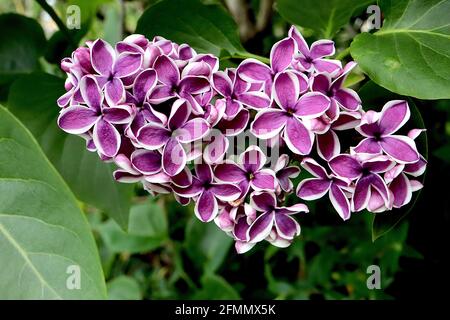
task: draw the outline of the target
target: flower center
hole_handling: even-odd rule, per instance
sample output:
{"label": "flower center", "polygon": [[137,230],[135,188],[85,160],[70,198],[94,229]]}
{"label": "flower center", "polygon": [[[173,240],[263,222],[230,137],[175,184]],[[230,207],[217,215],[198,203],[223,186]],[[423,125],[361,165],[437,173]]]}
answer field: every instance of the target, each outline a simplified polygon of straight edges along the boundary
{"label": "flower center", "polygon": [[381,133],[379,132],[375,132],[373,135],[373,136],[376,141],[380,141],[381,139]]}

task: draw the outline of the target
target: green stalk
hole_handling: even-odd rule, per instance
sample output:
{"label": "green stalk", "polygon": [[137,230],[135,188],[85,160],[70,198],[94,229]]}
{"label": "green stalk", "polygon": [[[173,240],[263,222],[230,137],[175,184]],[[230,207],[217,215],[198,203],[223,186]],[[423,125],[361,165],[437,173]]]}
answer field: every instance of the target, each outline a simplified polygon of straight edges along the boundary
{"label": "green stalk", "polygon": [[64,23],[59,17],[55,11],[46,1],[47,0],[36,0],[37,3],[41,6],[43,10],[47,12],[54,22],[55,22],[59,29],[64,35],[71,44],[75,46],[77,45],[72,36],[69,30]]}

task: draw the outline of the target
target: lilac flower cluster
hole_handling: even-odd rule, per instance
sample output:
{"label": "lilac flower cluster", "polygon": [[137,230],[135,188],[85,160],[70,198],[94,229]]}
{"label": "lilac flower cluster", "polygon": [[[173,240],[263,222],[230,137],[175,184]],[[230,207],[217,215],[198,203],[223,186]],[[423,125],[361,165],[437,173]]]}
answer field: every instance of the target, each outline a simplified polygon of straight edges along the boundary
{"label": "lilac flower cluster", "polygon": [[[213,221],[236,241],[236,248],[239,253],[246,252],[263,239],[279,247],[287,247],[300,232],[300,226],[294,215],[309,210],[305,204],[283,205],[287,197],[292,195],[304,200],[314,200],[328,195],[333,206],[343,220],[349,219],[352,212],[364,210],[379,212],[403,206],[410,201],[412,192],[423,187],[415,178],[424,172],[427,161],[418,153],[414,140],[422,130],[414,129],[406,136],[395,134],[411,116],[406,101],[389,101],[380,112],[362,110],[361,101],[356,92],[344,86],[345,79],[356,64],[352,62],[342,66],[340,61],[327,58],[335,53],[334,42],[320,39],[309,46],[296,28],[292,26],[287,37],[273,45],[270,56],[270,66],[253,59],[243,60],[238,67],[219,71],[219,59],[211,54],[198,54],[187,44],[179,45],[158,36],[151,41],[140,35],[131,35],[112,47],[100,38],[74,51],[71,57],[63,59],[61,67],[67,73],[66,92],[57,102],[61,109],[58,124],[63,131],[84,137],[88,150],[98,153],[102,160],[114,162],[119,168],[113,174],[117,181],[128,183],[140,182],[152,195],[172,193],[180,204],[187,205],[192,199],[195,203],[195,215],[203,222]],[[364,139],[343,154],[338,134],[345,130],[356,130]],[[243,133],[251,133],[259,142],[247,147],[231,145],[231,140]],[[300,165],[314,177],[301,180],[296,187],[293,182],[300,173]],[[267,157],[276,150],[283,150],[276,160],[269,162]],[[269,151],[264,152],[261,146],[264,141]]]}

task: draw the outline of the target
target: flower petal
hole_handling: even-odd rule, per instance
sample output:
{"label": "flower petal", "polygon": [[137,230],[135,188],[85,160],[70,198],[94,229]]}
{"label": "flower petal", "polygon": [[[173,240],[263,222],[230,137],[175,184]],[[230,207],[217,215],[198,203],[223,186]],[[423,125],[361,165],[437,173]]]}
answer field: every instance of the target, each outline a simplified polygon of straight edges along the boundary
{"label": "flower petal", "polygon": [[214,128],[213,133],[209,139],[211,142],[207,144],[205,148],[204,147],[203,157],[206,163],[211,164],[217,164],[222,161],[228,149],[229,145],[229,140],[218,130]]}
{"label": "flower petal", "polygon": [[155,124],[150,123],[142,127],[138,132],[136,138],[141,145],[150,150],[154,150],[160,148],[166,144],[170,138],[171,132],[161,125]]}
{"label": "flower petal", "polygon": [[295,52],[296,52],[297,48],[295,41],[291,38],[286,38],[281,40],[274,44],[271,50],[270,54],[271,68],[274,74],[285,70],[291,63]]}
{"label": "flower petal", "polygon": [[207,92],[210,88],[210,84],[208,79],[206,77],[200,76],[186,76],[180,81],[179,86],[179,91],[184,93],[195,94],[199,94]]}
{"label": "flower petal", "polygon": [[255,192],[251,194],[251,207],[259,211],[263,212],[267,212],[272,210],[276,207],[277,201],[274,193],[270,192]]}
{"label": "flower petal", "polygon": [[329,197],[332,204],[335,209],[338,213],[339,215],[344,221],[349,219],[351,214],[349,201],[342,190],[335,184],[332,184],[330,188]]}
{"label": "flower petal", "polygon": [[338,102],[340,106],[346,110],[351,111],[355,111],[359,109],[361,105],[361,100],[359,96],[354,90],[346,88],[341,88],[335,92],[333,98]]}
{"label": "flower petal", "polygon": [[381,112],[379,121],[379,125],[381,132],[383,136],[391,134],[395,132],[405,124],[409,120],[410,116],[410,110],[408,105],[406,101],[402,100],[394,100],[385,104]]}
{"label": "flower petal", "polygon": [[310,179],[305,179],[301,181],[297,188],[297,196],[304,200],[315,200],[323,197],[328,191],[331,185],[331,180],[320,179],[316,178],[308,178]]}
{"label": "flower petal", "polygon": [[189,103],[184,99],[178,99],[173,103],[168,121],[168,126],[170,130],[174,131],[184,125],[188,119],[191,113],[191,109]]}
{"label": "flower petal", "polygon": [[310,50],[310,55],[312,59],[316,59],[320,58],[334,55],[335,51],[335,48],[334,43],[332,40],[328,40],[324,39],[325,40],[320,40],[316,41],[311,45]]}
{"label": "flower petal", "polygon": [[200,182],[203,183],[211,183],[213,180],[213,172],[211,166],[207,164],[197,164],[195,167],[195,169],[196,175]]}
{"label": "flower petal", "polygon": [[219,200],[227,202],[229,201],[233,201],[238,199],[241,193],[241,189],[240,188],[236,186],[231,184],[217,183],[213,183],[210,189],[213,193]]}
{"label": "flower petal", "polygon": [[131,108],[126,105],[122,105],[124,106],[118,106],[114,107],[106,108],[103,109],[103,118],[104,120],[114,124],[127,124],[131,122],[132,120],[132,112]]}
{"label": "flower petal", "polygon": [[237,183],[247,179],[247,177],[245,173],[238,165],[233,162],[225,162],[225,163],[217,165],[214,171],[214,177],[220,181],[226,182]]}
{"label": "flower petal", "polygon": [[63,130],[68,133],[75,134],[81,134],[87,132],[95,123],[99,118],[97,112],[89,108],[82,106],[75,105],[66,108],[62,110],[58,118],[58,126]]}
{"label": "flower petal", "polygon": [[131,161],[134,167],[138,171],[143,174],[152,174],[156,173],[160,171],[162,167],[161,158],[161,154],[156,151],[151,151],[139,149],[134,151],[131,157]]}
{"label": "flower petal", "polygon": [[227,136],[234,136],[240,134],[247,126],[248,122],[250,118],[250,114],[248,110],[244,109],[240,111],[239,111],[237,115],[232,119],[231,120],[225,119],[222,120],[218,123],[217,128],[222,130],[223,133]]}
{"label": "flower petal", "polygon": [[334,76],[339,73],[342,67],[341,61],[339,60],[325,59],[317,59],[313,61],[314,68],[318,71],[316,72],[322,72],[327,73],[333,76]]}
{"label": "flower petal", "polygon": [[108,157],[114,157],[117,153],[119,151],[121,140],[120,134],[114,126],[101,118],[94,126],[93,133],[93,139],[96,146],[99,152],[104,155]]}
{"label": "flower petal", "polygon": [[389,188],[392,192],[394,196],[393,207],[398,208],[405,205],[411,201],[412,195],[412,191],[411,186],[408,179],[405,174],[400,174],[390,183]]}
{"label": "flower petal", "polygon": [[169,86],[173,86],[178,85],[180,79],[180,75],[179,70],[177,66],[174,61],[165,55],[160,55],[155,61],[153,67],[156,71],[158,76],[158,80],[165,84]]}
{"label": "flower petal", "polygon": [[91,76],[84,76],[80,82],[80,92],[83,99],[86,104],[93,109],[100,110],[103,102],[103,96],[100,88],[95,78]]}
{"label": "flower petal", "polygon": [[125,101],[126,95],[124,86],[121,80],[117,78],[113,78],[112,80],[107,82],[105,86],[105,98],[109,106],[115,106]]}
{"label": "flower petal", "polygon": [[315,118],[321,115],[326,111],[327,111],[331,104],[331,100],[323,94],[318,92],[308,92],[301,97],[297,103],[295,107],[295,115],[299,117],[306,118]]}
{"label": "flower petal", "polygon": [[415,177],[417,177],[423,174],[426,168],[427,162],[427,160],[422,156],[420,156],[420,158],[418,162],[407,164],[405,165],[404,172]]}
{"label": "flower petal", "polygon": [[314,134],[307,129],[300,120],[293,118],[289,118],[286,124],[286,127],[284,133],[284,138],[286,143],[291,151],[297,154],[306,155],[310,153],[313,145],[314,139]]}
{"label": "flower petal", "polygon": [[209,133],[210,127],[208,123],[205,119],[201,118],[195,118],[188,121],[181,127],[176,131],[176,137],[180,142],[185,143],[192,142],[201,139]]}
{"label": "flower petal", "polygon": [[176,96],[171,87],[166,85],[157,85],[149,94],[148,101],[153,104],[159,104],[164,102]]}
{"label": "flower petal", "polygon": [[143,60],[142,53],[137,53],[126,52],[119,54],[114,64],[113,71],[115,77],[122,78],[135,74],[138,71],[142,64]]}
{"label": "flower petal", "polygon": [[345,154],[341,154],[333,158],[329,161],[329,165],[332,171],[337,175],[341,177],[352,179],[358,178],[361,174],[362,168],[361,164],[353,157]]}
{"label": "flower petal", "polygon": [[239,94],[238,98],[240,102],[250,108],[257,109],[261,109],[269,107],[271,102],[270,98],[264,93],[262,92],[245,92],[247,93],[243,93]]}
{"label": "flower petal", "polygon": [[271,78],[271,70],[268,66],[261,62],[255,59],[246,59],[242,61],[237,70],[237,73],[243,80],[251,82],[265,82]]}
{"label": "flower petal", "polygon": [[212,83],[214,88],[218,93],[224,97],[230,97],[232,93],[232,84],[231,80],[226,73],[222,71],[217,71],[219,72],[214,73],[212,79]]}
{"label": "flower petal", "polygon": [[141,103],[144,102],[147,95],[149,91],[153,90],[157,82],[157,75],[155,69],[146,69],[139,73],[139,74],[135,79],[133,85],[133,95],[137,101]]}
{"label": "flower petal", "polygon": [[278,234],[284,238],[289,239],[289,240],[294,238],[294,236],[298,236],[300,233],[300,226],[298,222],[293,218],[290,216],[283,214],[275,214],[274,223]]}
{"label": "flower petal", "polygon": [[320,73],[316,75],[312,78],[312,80],[311,87],[312,91],[317,92],[324,93],[322,94],[327,94],[330,88],[331,82],[330,76],[328,74]]}
{"label": "flower petal", "polygon": [[411,139],[405,136],[393,135],[381,138],[380,144],[384,152],[385,152],[393,158],[400,163],[413,163],[419,160],[419,156],[414,140]]}
{"label": "flower petal", "polygon": [[261,241],[267,237],[270,233],[273,226],[274,220],[274,212],[268,212],[260,215],[251,225],[247,232],[247,237],[251,243],[255,243]]}
{"label": "flower petal", "polygon": [[357,146],[353,148],[354,151],[358,153],[378,154],[382,154],[382,150],[380,144],[373,138],[368,137],[362,140]]}
{"label": "flower petal", "polygon": [[304,158],[302,162],[301,161],[301,166],[314,176],[318,178],[327,179],[328,179],[328,175],[327,172],[324,167],[317,163],[314,159],[310,158]]}
{"label": "flower petal", "polygon": [[288,119],[288,117],[285,111],[276,109],[269,108],[261,111],[257,114],[254,120],[251,125],[251,131],[257,138],[264,139],[268,139],[273,137],[279,134],[284,127]]}
{"label": "flower petal", "polygon": [[108,43],[101,39],[97,39],[93,44],[91,50],[91,59],[92,65],[96,72],[102,75],[108,76],[112,70],[115,58],[115,54],[114,50]]}
{"label": "flower petal", "polygon": [[265,190],[270,191],[275,191],[276,187],[276,181],[275,174],[269,169],[263,169],[256,173],[255,173],[254,177],[250,182],[251,187],[256,191],[261,191]]}
{"label": "flower petal", "polygon": [[371,180],[370,176],[364,176],[359,179],[356,183],[355,190],[352,199],[352,207],[353,211],[357,212],[362,210],[367,207],[371,194],[370,188],[370,184]]}
{"label": "flower petal", "polygon": [[198,219],[203,222],[208,222],[213,220],[217,216],[218,210],[218,204],[216,199],[211,191],[204,191],[197,200],[194,211]]}
{"label": "flower petal", "polygon": [[162,160],[163,166],[163,170],[170,176],[174,176],[178,174],[182,171],[186,164],[186,160],[187,156],[185,151],[179,142],[176,139],[170,138],[164,146]]}
{"label": "flower petal", "polygon": [[300,85],[298,77],[292,72],[287,71],[282,73],[281,73],[276,76],[273,85],[273,95],[276,102],[281,108],[285,110],[289,110],[293,109],[298,99],[300,92]]}
{"label": "flower petal", "polygon": [[249,146],[240,156],[239,161],[243,166],[244,170],[248,172],[254,173],[262,168],[265,164],[267,160],[267,158],[260,148],[257,146]]}
{"label": "flower petal", "polygon": [[340,153],[340,142],[337,135],[333,130],[330,130],[324,134],[318,135],[317,136],[317,149],[319,156],[328,161],[332,158]]}

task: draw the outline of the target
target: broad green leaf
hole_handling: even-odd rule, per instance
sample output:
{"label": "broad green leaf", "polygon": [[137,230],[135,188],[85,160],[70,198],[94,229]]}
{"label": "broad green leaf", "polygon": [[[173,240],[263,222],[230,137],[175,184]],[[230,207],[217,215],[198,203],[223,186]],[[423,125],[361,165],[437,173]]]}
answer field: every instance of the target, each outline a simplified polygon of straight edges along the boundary
{"label": "broad green leaf", "polygon": [[318,36],[330,39],[334,36],[337,31],[349,22],[350,18],[357,12],[359,12],[370,4],[377,2],[373,0],[311,0],[277,0],[276,3],[278,11],[282,17],[291,23],[317,31]]}
{"label": "broad green leaf", "polygon": [[132,185],[125,185],[115,181],[112,176],[114,165],[104,163],[99,159],[98,155],[87,151],[83,139],[66,133],[59,129],[56,122],[59,111],[56,101],[58,97],[64,93],[64,80],[48,74],[37,73],[24,76],[19,79],[12,85],[8,99],[8,107],[25,125],[33,134],[39,142],[47,156],[63,177],[78,198],[83,201],[99,208],[116,220],[122,228],[126,228],[128,224],[129,207],[133,189]]}
{"label": "broad green leaf", "polygon": [[127,233],[120,229],[118,225],[112,220],[108,220],[97,228],[107,247],[113,252],[142,253],[150,251],[162,245],[168,239],[167,220],[163,208],[159,205],[153,202],[149,202],[136,205],[131,208],[130,213],[129,225]]}
{"label": "broad green leaf", "polygon": [[223,278],[217,275],[210,274],[202,277],[201,281],[202,287],[193,297],[193,299],[204,300],[236,300],[240,299],[238,292]]}
{"label": "broad green leaf", "polygon": [[25,73],[29,73],[39,68],[38,58],[43,55],[46,44],[46,39],[43,31],[38,22],[30,18],[16,14],[4,14],[0,16],[0,75],[1,77],[0,84],[7,79],[10,79],[19,74]]}
{"label": "broad green leaf", "polygon": [[[0,259],[1,263],[0,280],[0,299],[100,299],[106,297],[106,289],[96,246],[86,219],[71,191],[48,160],[31,134],[10,112],[0,106]],[[76,279],[79,271],[80,289],[72,286],[77,284]]]}
{"label": "broad green leaf", "polygon": [[233,20],[221,6],[217,4],[203,4],[198,0],[163,0],[149,7],[143,14],[139,20],[137,25],[136,32],[144,35],[151,39],[155,36],[159,35],[178,43],[187,43],[199,52],[204,53],[209,53],[219,56],[222,50],[226,50],[231,54],[233,54],[245,51],[240,43],[236,24]]}
{"label": "broad green leaf", "polygon": [[[359,91],[359,94],[365,106],[377,111],[381,110],[381,108],[387,101],[395,99],[407,99],[408,103],[410,107],[411,115],[410,119],[406,125],[401,129],[405,135],[406,133],[406,128],[410,129],[415,128],[426,128],[419,110],[412,99],[394,94],[370,81],[363,86]],[[421,190],[413,193],[410,203],[398,209],[395,208],[391,211],[374,214],[372,229],[372,238],[374,241],[391,230],[405,218],[412,210],[421,193]],[[419,152],[427,159],[428,151],[427,136],[424,131],[415,141]],[[423,183],[425,178],[426,172],[421,177],[413,178]]]}
{"label": "broad green leaf", "polygon": [[127,276],[120,276],[115,278],[107,283],[108,293],[108,300],[142,300],[142,295],[140,291],[139,285],[135,279],[131,277]]}
{"label": "broad green leaf", "polygon": [[380,2],[385,18],[383,26],[380,30],[372,34],[364,33],[357,36],[351,46],[351,54],[363,71],[367,73],[372,80],[384,88],[402,95],[415,97],[421,99],[450,99],[450,26],[449,22],[450,0],[387,0]]}
{"label": "broad green leaf", "polygon": [[233,242],[232,238],[224,233],[213,223],[202,223],[193,215],[186,229],[185,243],[184,244],[188,255],[198,268],[206,273],[211,273],[217,270],[222,264],[224,259],[228,253]]}

